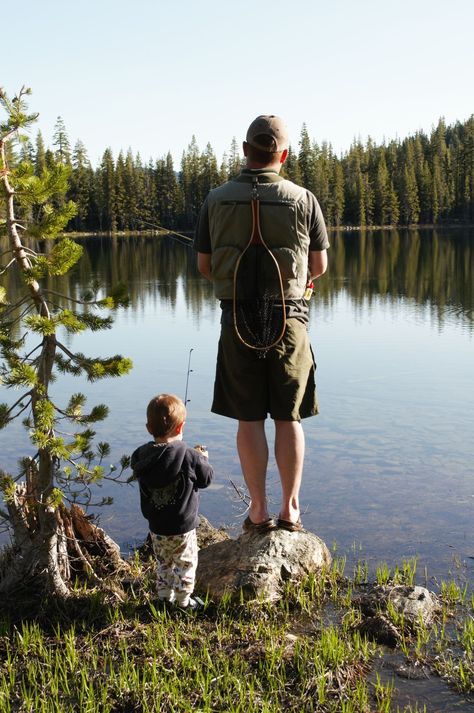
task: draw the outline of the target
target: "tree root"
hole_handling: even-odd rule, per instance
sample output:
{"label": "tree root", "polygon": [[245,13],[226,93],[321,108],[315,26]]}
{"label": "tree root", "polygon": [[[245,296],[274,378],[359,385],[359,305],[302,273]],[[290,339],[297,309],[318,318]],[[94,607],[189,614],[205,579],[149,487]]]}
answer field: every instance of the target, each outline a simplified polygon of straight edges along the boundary
{"label": "tree root", "polygon": [[13,535],[13,544],[8,556],[4,556],[0,568],[0,592],[8,596],[18,589],[33,588],[33,582],[40,583],[43,593],[66,598],[72,593],[74,584],[78,580],[93,586],[100,586],[106,588],[108,584],[115,589],[111,581],[116,574],[126,572],[130,566],[121,557],[119,546],[94,521],[93,516],[87,515],[81,507],[74,503],[69,510],[63,503],[56,507],[40,504],[25,484],[17,484],[14,494],[7,503]]}

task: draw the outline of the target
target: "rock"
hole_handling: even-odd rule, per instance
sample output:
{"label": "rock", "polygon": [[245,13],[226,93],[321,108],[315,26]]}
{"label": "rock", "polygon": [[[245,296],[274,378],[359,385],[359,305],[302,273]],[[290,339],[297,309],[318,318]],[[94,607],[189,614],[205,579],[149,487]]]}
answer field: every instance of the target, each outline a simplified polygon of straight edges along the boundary
{"label": "rock", "polygon": [[441,609],[438,599],[435,594],[423,587],[419,586],[408,586],[400,585],[392,588],[388,594],[388,600],[391,602],[398,614],[403,614],[404,618],[412,625],[421,620],[427,625],[432,622],[436,614]]}
{"label": "rock", "polygon": [[229,539],[210,545],[200,551],[196,582],[196,590],[203,592],[208,591],[212,598],[218,600],[227,592],[233,598],[239,598],[242,592],[246,600],[260,599],[264,601],[275,601],[281,597],[285,583],[289,581],[297,583],[309,574],[320,571],[323,566],[331,564],[331,555],[325,543],[314,534],[306,531],[295,532],[276,529],[264,534],[254,533],[245,533],[236,539]]}
{"label": "rock", "polygon": [[[226,531],[222,528],[215,528],[203,515],[199,515],[199,523],[196,530],[198,543],[199,548],[204,548],[214,543],[220,542],[227,539],[230,537]],[[145,561],[154,556],[152,541],[149,532],[143,544],[139,547],[137,549],[141,560]]]}
{"label": "rock", "polygon": [[371,640],[394,648],[401,639],[401,634],[394,625],[387,617],[381,614],[375,614],[377,615],[365,617],[358,626],[359,631],[367,636]]}
{"label": "rock", "polygon": [[429,679],[431,674],[429,667],[419,663],[418,660],[412,663],[408,662],[399,664],[392,667],[395,674],[401,678],[412,680],[424,680]]}
{"label": "rock", "polygon": [[437,596],[425,588],[420,586],[398,585],[386,585],[382,586],[374,586],[366,593],[354,599],[354,604],[360,607],[362,614],[368,617],[375,616],[380,613],[385,613],[389,602],[398,614],[402,614],[407,622],[411,625],[417,623],[421,619],[425,624],[429,624],[440,609],[440,605]]}
{"label": "rock", "polygon": [[389,602],[397,614],[403,615],[405,623],[413,630],[416,624],[422,621],[424,625],[429,626],[440,609],[439,601],[435,594],[420,586],[399,585],[373,586],[368,592],[353,600],[354,604],[360,607],[363,618],[358,628],[375,641],[391,646],[395,646],[400,638],[400,633],[387,615]]}
{"label": "rock", "polygon": [[222,528],[216,528],[211,524],[209,520],[202,515],[199,515],[199,524],[197,530],[198,547],[201,549],[205,548],[212,544],[230,539],[229,534]]}

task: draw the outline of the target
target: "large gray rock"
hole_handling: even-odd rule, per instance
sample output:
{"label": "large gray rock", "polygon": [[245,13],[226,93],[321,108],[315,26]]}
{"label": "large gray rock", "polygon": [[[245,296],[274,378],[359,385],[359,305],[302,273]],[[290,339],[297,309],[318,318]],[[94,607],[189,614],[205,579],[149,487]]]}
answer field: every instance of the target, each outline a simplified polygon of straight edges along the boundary
{"label": "large gray rock", "polygon": [[396,613],[403,616],[404,623],[408,626],[409,630],[414,631],[417,624],[422,623],[427,626],[431,624],[440,610],[439,601],[435,594],[421,586],[399,585],[372,586],[368,592],[354,599],[353,603],[360,607],[362,618],[358,628],[373,640],[391,646],[396,646],[402,639],[402,628],[395,625],[388,613],[389,604],[391,605]]}
{"label": "large gray rock", "polygon": [[391,589],[388,594],[388,599],[391,603],[398,614],[402,614],[409,623],[413,625],[421,620],[426,625],[430,624],[441,609],[439,601],[435,594],[424,587],[420,586],[409,586],[399,585]]}
{"label": "large gray rock", "polygon": [[401,614],[409,625],[414,625],[421,620],[427,625],[431,623],[440,609],[439,601],[435,594],[422,586],[398,585],[372,586],[369,591],[353,601],[361,608],[362,613],[367,616],[373,616],[381,612],[385,613],[390,602],[397,614]]}
{"label": "large gray rock", "polygon": [[289,581],[297,583],[309,574],[319,572],[323,566],[331,564],[331,555],[325,543],[312,532],[289,532],[278,528],[265,534],[245,533],[236,539],[231,539],[213,544],[200,551],[196,582],[196,590],[203,592],[208,591],[212,598],[218,600],[227,592],[234,598],[240,598],[241,592],[246,600],[258,599],[265,601],[274,601],[281,597],[285,583]]}

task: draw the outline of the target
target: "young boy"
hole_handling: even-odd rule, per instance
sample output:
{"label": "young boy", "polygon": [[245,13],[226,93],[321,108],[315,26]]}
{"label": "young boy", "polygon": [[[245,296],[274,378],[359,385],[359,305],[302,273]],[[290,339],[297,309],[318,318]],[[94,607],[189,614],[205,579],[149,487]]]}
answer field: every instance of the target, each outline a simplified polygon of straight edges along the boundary
{"label": "young boy", "polygon": [[174,604],[186,609],[199,609],[199,601],[192,596],[198,557],[196,529],[198,523],[199,489],[208,487],[213,477],[213,470],[207,459],[207,452],[189,448],[183,441],[183,429],[186,417],[186,408],[178,397],[168,394],[160,394],[151,400],[147,408],[147,429],[155,441],[146,443],[135,450],[131,459],[131,465],[140,488],[140,501],[142,514],[148,520],[153,547],[157,562],[157,593],[160,600]]}

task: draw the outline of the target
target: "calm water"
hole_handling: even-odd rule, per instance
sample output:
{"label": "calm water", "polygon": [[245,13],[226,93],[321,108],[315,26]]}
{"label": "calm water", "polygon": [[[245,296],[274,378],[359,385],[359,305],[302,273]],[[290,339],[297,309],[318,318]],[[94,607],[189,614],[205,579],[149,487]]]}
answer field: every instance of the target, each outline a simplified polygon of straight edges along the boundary
{"label": "calm water", "polygon": [[[310,333],[318,365],[318,392],[322,414],[304,422],[307,448],[302,495],[304,523],[330,545],[336,541],[339,553],[392,563],[417,553],[432,575],[444,575],[455,561],[472,581],[474,570],[474,323],[473,318],[474,230],[332,234],[329,272],[321,279],[311,307]],[[97,428],[98,439],[110,441],[113,461],[148,439],[144,426],[146,403],[155,392],[168,391],[184,396],[189,350],[193,348],[189,384],[186,441],[207,443],[216,474],[215,486],[202,496],[202,512],[215,523],[239,529],[243,510],[230,483],[243,484],[234,443],[235,423],[210,413],[220,311],[210,286],[196,272],[193,252],[168,238],[84,239],[85,256],[72,275],[55,286],[76,296],[95,279],[106,285],[119,281],[127,283],[131,297],[130,308],[118,310],[113,331],[69,338],[69,343],[89,355],[123,354],[133,358],[134,370],[122,379],[88,385],[66,376],[54,386],[57,400],[81,389],[90,396],[90,404],[108,402],[112,415]],[[137,487],[105,485],[100,494],[113,494],[115,502],[100,515],[104,528],[125,547],[144,538],[147,529],[138,509]],[[18,456],[32,453],[21,426],[13,426],[1,432],[1,468],[14,469]],[[273,460],[268,471],[273,510],[278,511],[278,478]],[[1,400],[13,399],[8,392]],[[273,437],[270,421],[267,432]]]}

